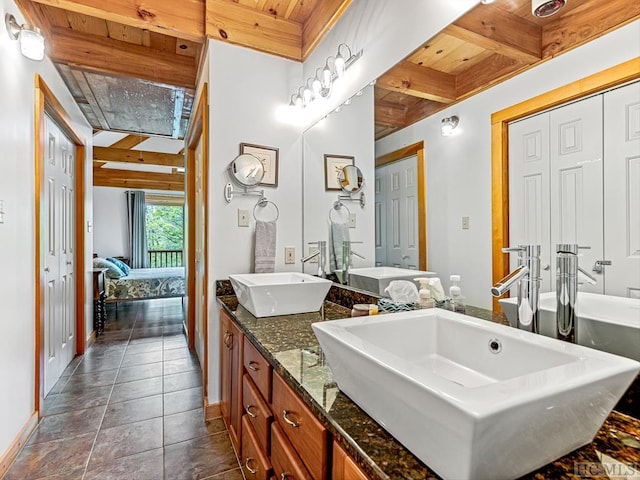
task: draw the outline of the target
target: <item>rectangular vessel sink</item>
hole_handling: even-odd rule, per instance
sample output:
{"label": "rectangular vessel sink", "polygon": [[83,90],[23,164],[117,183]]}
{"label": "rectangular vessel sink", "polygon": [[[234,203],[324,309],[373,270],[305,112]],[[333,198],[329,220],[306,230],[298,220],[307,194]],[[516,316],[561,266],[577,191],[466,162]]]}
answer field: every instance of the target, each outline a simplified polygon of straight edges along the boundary
{"label": "rectangular vessel sink", "polygon": [[348,284],[353,287],[371,292],[383,296],[388,296],[384,291],[392,280],[407,280],[413,282],[415,278],[433,276],[436,272],[423,271],[393,267],[383,266],[381,267],[353,268],[349,270],[349,280]]}
{"label": "rectangular vessel sink", "polygon": [[322,304],[332,284],[330,280],[317,277],[307,274],[292,272],[275,273],[239,274],[228,275],[239,302],[256,317],[266,317],[319,311]]}
{"label": "rectangular vessel sink", "polygon": [[340,389],[397,439],[438,474],[446,479],[513,479],[532,471],[592,441],[607,416],[640,370],[640,364],[632,360],[440,309],[430,309],[316,323],[312,326]]}
{"label": "rectangular vessel sink", "polygon": [[[615,354],[624,356],[640,361],[640,299],[603,295],[584,292],[578,292],[576,303],[577,329],[577,340],[578,344]],[[540,333],[553,338],[557,338],[556,317],[556,292],[547,292],[540,295],[539,312]],[[509,320],[510,325],[516,326],[517,318],[517,298],[507,298],[498,300],[505,314]]]}

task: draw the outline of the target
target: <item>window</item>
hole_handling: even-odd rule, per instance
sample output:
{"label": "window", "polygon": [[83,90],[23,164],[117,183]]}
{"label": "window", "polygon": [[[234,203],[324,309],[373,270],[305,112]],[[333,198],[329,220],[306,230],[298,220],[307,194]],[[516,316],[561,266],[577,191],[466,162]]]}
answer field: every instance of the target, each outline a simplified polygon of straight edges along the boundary
{"label": "window", "polygon": [[146,228],[148,255],[148,268],[178,267],[183,266],[184,230],[184,198],[175,196],[146,195]]}

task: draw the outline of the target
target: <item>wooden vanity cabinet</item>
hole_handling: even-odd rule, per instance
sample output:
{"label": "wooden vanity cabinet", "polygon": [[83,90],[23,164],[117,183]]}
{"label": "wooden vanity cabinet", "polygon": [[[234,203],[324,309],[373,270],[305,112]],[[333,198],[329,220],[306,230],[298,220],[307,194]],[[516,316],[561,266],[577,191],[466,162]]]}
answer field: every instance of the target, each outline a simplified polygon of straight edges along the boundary
{"label": "wooden vanity cabinet", "polygon": [[271,440],[272,444],[271,453],[271,460],[274,474],[277,479],[283,478],[287,480],[314,480],[305,467],[296,451],[288,440],[285,434],[283,434],[277,422],[273,422],[271,428]]}
{"label": "wooden vanity cabinet", "polygon": [[246,372],[251,378],[263,397],[267,402],[271,402],[272,376],[272,367],[249,340],[245,337],[244,341],[243,360],[243,364]]}
{"label": "wooden vanity cabinet", "polygon": [[264,452],[268,454],[270,450],[270,425],[273,419],[273,416],[269,407],[248,374],[245,374],[243,378],[243,397],[242,404],[247,420],[252,426],[258,441]]}
{"label": "wooden vanity cabinet", "polygon": [[220,316],[220,335],[221,343],[220,347],[221,357],[221,413],[230,435],[231,440],[237,452],[241,453],[242,382],[243,370],[242,365],[244,336],[239,328],[225,311],[221,309]]}
{"label": "wooden vanity cabinet", "polygon": [[267,480],[270,478],[272,469],[268,458],[261,446],[247,414],[242,416],[242,451],[241,462],[244,475],[247,480]]}
{"label": "wooden vanity cabinet", "polygon": [[370,480],[369,478],[339,444],[334,441],[333,444],[332,475],[332,479],[337,480]]}

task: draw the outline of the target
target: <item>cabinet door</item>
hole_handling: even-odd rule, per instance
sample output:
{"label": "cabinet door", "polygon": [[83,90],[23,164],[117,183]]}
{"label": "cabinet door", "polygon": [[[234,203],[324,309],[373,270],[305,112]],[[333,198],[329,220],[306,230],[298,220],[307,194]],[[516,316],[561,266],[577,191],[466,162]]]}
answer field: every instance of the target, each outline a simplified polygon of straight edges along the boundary
{"label": "cabinet door", "polygon": [[295,450],[289,442],[275,421],[272,425],[271,434],[272,447],[271,454],[271,458],[274,474],[277,479],[296,480],[313,480],[302,463]]}
{"label": "cabinet door", "polygon": [[247,480],[266,480],[270,478],[271,470],[271,466],[266,455],[262,450],[252,426],[248,420],[248,416],[244,415],[242,421],[242,451],[241,462],[244,475]]}
{"label": "cabinet door", "polygon": [[343,448],[334,441],[333,446],[332,479],[351,480],[369,480],[369,478],[360,468],[351,457],[350,458]]}
{"label": "cabinet door", "polygon": [[221,323],[221,342],[221,411],[228,428],[231,439],[237,452],[241,453],[241,429],[242,373],[243,334],[230,317],[222,310],[220,315]]}
{"label": "cabinet door", "polygon": [[269,433],[270,429],[270,425],[273,419],[272,413],[253,382],[246,373],[243,378],[243,408],[246,414],[247,419],[251,424],[255,432],[257,438],[262,447],[266,452],[270,451]]}
{"label": "cabinet door", "polygon": [[249,340],[245,337],[244,342],[243,361],[244,367],[247,373],[251,378],[263,397],[267,402],[271,402],[271,395],[272,367]]}

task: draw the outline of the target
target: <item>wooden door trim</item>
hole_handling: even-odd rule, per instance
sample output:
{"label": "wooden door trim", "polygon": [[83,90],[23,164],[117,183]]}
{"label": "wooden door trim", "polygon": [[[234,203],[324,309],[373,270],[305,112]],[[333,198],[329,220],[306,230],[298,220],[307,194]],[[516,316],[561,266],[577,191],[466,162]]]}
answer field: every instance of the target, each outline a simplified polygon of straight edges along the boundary
{"label": "wooden door trim", "polygon": [[43,219],[42,210],[44,206],[44,156],[45,152],[44,121],[45,113],[49,115],[71,140],[75,145],[75,176],[74,180],[75,198],[75,282],[76,354],[83,354],[86,348],[85,309],[85,238],[84,231],[85,209],[85,142],[79,132],[75,130],[68,114],[41,76],[36,73],[35,78],[35,134],[34,138],[35,164],[35,282],[36,289],[35,302],[35,410],[39,415],[41,403],[44,399],[44,283],[42,251]]}
{"label": "wooden door trim", "polygon": [[419,236],[418,240],[419,254],[419,268],[424,271],[427,270],[427,210],[426,187],[426,163],[424,141],[420,141],[413,144],[381,156],[376,158],[375,163],[375,168],[399,161],[411,156],[417,155],[418,197],[418,222]]}
{"label": "wooden door trim", "polygon": [[[203,308],[204,320],[203,325],[204,349],[202,362],[203,382],[203,396],[207,398],[208,360],[208,239],[209,192],[208,180],[209,148],[208,88],[208,84],[204,83],[193,120],[187,135],[187,167],[186,171],[187,191],[187,203],[189,223],[188,230],[188,332],[195,332],[195,305],[196,301],[195,290],[195,232],[196,228],[195,219],[195,152],[198,142],[202,142],[202,157],[203,161],[202,176],[202,188],[204,200],[204,231],[203,258],[204,264],[203,268],[204,302]],[[194,334],[189,334],[189,348],[195,348]]]}
{"label": "wooden door trim", "polygon": [[[623,63],[532,98],[494,113],[491,118],[492,204],[492,280],[494,284],[509,273],[509,263],[508,254],[504,254],[501,249],[509,245],[509,182],[508,159],[508,123],[566,103],[640,78],[640,56]],[[493,298],[493,311],[501,311],[497,298]]]}

